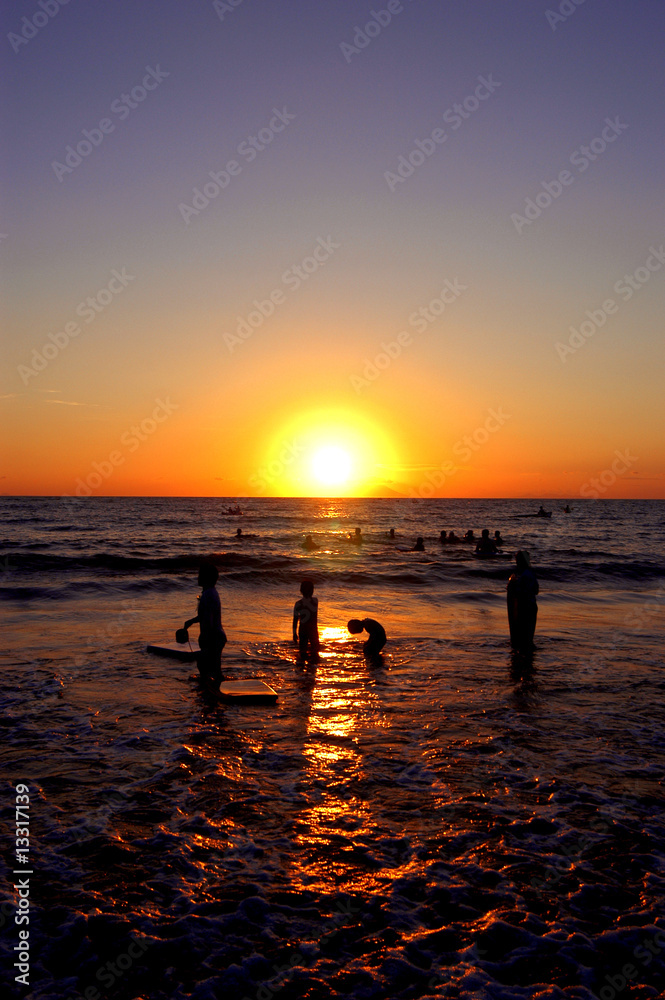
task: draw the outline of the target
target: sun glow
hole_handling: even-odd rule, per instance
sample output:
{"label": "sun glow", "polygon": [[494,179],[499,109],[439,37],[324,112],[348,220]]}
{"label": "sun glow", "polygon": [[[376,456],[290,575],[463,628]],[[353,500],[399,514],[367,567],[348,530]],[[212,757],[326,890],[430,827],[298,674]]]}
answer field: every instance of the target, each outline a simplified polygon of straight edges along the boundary
{"label": "sun glow", "polygon": [[386,470],[398,463],[399,457],[390,435],[372,421],[355,412],[331,409],[306,412],[290,419],[277,430],[265,451],[258,482],[267,482],[266,492],[273,495],[326,497],[371,495],[386,482]]}
{"label": "sun glow", "polygon": [[324,485],[340,486],[348,481],[352,470],[352,462],[348,452],[337,446],[333,445],[321,448],[314,453],[311,463],[312,474],[317,481]]}

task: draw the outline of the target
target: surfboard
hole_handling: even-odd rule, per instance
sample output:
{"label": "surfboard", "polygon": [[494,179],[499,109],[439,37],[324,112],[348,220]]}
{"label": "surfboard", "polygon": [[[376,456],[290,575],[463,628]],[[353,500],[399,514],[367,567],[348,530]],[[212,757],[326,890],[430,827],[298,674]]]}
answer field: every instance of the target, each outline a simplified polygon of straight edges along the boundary
{"label": "surfboard", "polygon": [[200,652],[199,646],[196,640],[191,639],[185,643],[178,643],[174,641],[158,643],[150,643],[146,646],[148,651],[160,655],[172,657],[185,661],[191,661],[195,659]]}
{"label": "surfboard", "polygon": [[245,680],[243,681],[228,681],[220,683],[219,692],[220,696],[226,701],[233,703],[269,703],[273,704],[277,701],[278,695],[274,689],[261,680]]}

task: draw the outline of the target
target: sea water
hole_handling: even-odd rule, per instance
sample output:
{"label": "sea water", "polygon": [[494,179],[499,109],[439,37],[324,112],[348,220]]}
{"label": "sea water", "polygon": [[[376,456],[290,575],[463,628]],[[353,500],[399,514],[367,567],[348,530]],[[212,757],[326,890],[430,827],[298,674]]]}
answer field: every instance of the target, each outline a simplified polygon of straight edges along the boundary
{"label": "sea water", "polygon": [[[0,588],[5,619],[2,727],[3,814],[11,840],[3,858],[5,884],[0,920],[7,989],[15,989],[12,949],[17,942],[12,851],[15,783],[30,787],[30,994],[36,998],[222,998],[550,998],[658,997],[665,988],[663,788],[664,732],[662,643],[665,601],[663,501],[613,501],[545,502],[552,519],[526,517],[541,503],[522,500],[240,500],[242,516],[224,514],[233,499],[91,498],[74,505],[55,498],[4,498]],[[221,706],[198,692],[195,665],[151,655],[146,643],[172,640],[174,631],[196,613],[197,567],[204,557],[217,563],[225,631],[224,672],[229,679],[262,678],[280,693],[276,706]],[[441,546],[439,531],[501,530],[505,554],[527,549],[541,587],[534,659],[514,658],[509,650],[505,591],[511,559],[477,560],[470,545]],[[320,603],[321,663],[297,665],[291,634],[292,607],[304,578],[313,580]],[[368,666],[345,624],[350,617],[379,619],[389,634],[383,664]],[[301,545],[307,533],[321,546],[310,554]],[[347,541],[357,526],[365,539],[360,546]],[[425,537],[425,552],[410,551],[418,535]]]}

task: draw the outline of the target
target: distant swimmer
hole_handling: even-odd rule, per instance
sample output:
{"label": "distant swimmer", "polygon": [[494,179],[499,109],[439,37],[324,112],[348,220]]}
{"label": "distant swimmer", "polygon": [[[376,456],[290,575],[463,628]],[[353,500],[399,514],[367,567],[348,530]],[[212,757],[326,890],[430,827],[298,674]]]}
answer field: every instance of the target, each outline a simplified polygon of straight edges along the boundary
{"label": "distant swimmer", "polygon": [[242,537],[242,529],[239,527],[236,532],[236,537],[238,538]]}
{"label": "distant swimmer", "polygon": [[392,540],[393,539],[395,539],[395,529],[391,528],[388,533],[386,533],[388,538]]}
{"label": "distant swimmer", "polygon": [[413,547],[412,551],[420,551],[424,552],[425,550],[423,537],[419,536],[416,541],[415,545]]}
{"label": "distant swimmer", "polygon": [[354,535],[349,535],[348,540],[353,544],[362,544],[364,541],[363,537],[361,533],[361,529],[357,527],[355,530]]}
{"label": "distant swimmer", "polygon": [[451,530],[448,535],[447,540],[448,544],[456,544],[461,542],[460,538]]}
{"label": "distant swimmer", "polygon": [[441,530],[439,540],[440,544],[446,544],[448,540],[447,538],[447,534],[445,530]]}
{"label": "distant swimmer", "polygon": [[497,545],[494,539],[491,539],[489,535],[489,529],[482,529],[481,537],[476,544],[475,551],[476,555],[483,557],[493,556],[497,554]]}
{"label": "distant swimmer", "polygon": [[243,533],[242,529],[238,528],[236,532],[235,538],[243,540],[246,539],[252,539],[258,537],[254,534],[250,533],[249,534]]}
{"label": "distant swimmer", "polygon": [[474,542],[476,541],[473,530],[470,529],[465,533],[463,541],[467,542]]}
{"label": "distant swimmer", "polygon": [[205,685],[218,687],[223,678],[221,670],[221,659],[222,651],[227,641],[226,635],[222,627],[220,598],[215,585],[219,576],[217,568],[211,563],[205,562],[199,566],[198,584],[202,589],[198,602],[197,615],[184,623],[184,631],[196,622],[200,625],[199,644],[200,652],[197,658],[197,663],[201,681]]}
{"label": "distant swimmer", "polygon": [[385,645],[387,640],[385,631],[382,625],[375,620],[370,618],[366,618],[362,620],[352,619],[348,622],[347,628],[351,634],[361,634],[364,630],[368,632],[369,636],[368,640],[363,644],[363,652],[366,657],[370,658],[377,657]]}
{"label": "distant swimmer", "polygon": [[303,543],[302,542],[302,547],[306,549],[311,551],[319,549],[320,547],[313,539],[311,535],[307,535]]}
{"label": "distant swimmer", "polygon": [[569,505],[567,505],[563,508],[563,512],[568,513],[572,512],[571,511],[571,509]]}
{"label": "distant swimmer", "polygon": [[295,603],[293,613],[293,641],[299,645],[299,655],[301,659],[309,659],[313,662],[317,662],[319,650],[318,619],[318,598],[313,596],[314,586],[313,581],[305,580],[300,585],[301,598]]}
{"label": "distant swimmer", "polygon": [[507,586],[507,603],[511,645],[518,651],[529,652],[534,648],[534,638],[538,608],[536,598],[539,592],[539,585],[531,566],[528,552],[521,550],[515,554],[516,572],[510,576]]}
{"label": "distant swimmer", "polygon": [[496,530],[494,533],[494,538],[496,546],[499,547],[503,546],[505,544],[503,539],[502,539],[500,531]]}

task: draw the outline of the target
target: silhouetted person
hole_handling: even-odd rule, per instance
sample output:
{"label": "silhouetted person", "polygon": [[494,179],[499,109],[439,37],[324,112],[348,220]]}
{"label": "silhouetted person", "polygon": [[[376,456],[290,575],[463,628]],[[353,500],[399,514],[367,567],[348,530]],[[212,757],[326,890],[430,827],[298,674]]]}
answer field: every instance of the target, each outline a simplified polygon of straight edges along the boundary
{"label": "silhouetted person", "polygon": [[570,513],[571,511],[571,509],[569,505],[566,505],[563,509],[564,512],[566,513]]}
{"label": "silhouetted person", "polygon": [[498,547],[500,547],[504,545],[504,540],[502,539],[500,531],[498,531],[498,530],[494,532],[494,536],[495,542]]}
{"label": "silhouetted person", "polygon": [[542,505],[540,505],[538,512],[537,511],[538,516],[548,516],[549,512],[546,511]]}
{"label": "silhouetted person", "polygon": [[244,540],[247,539],[252,539],[258,537],[254,534],[249,534],[243,533],[242,529],[238,528],[236,532],[236,539]]}
{"label": "silhouetted person", "polygon": [[361,620],[355,619],[349,620],[347,627],[351,634],[360,634],[365,630],[369,633],[369,638],[363,645],[363,652],[365,656],[370,658],[377,657],[380,652],[386,644],[386,634],[384,628],[376,620],[369,618]]}
{"label": "silhouetted person", "polygon": [[354,544],[362,544],[364,540],[361,533],[361,530],[358,526],[355,530],[354,535],[349,535],[349,541]]}
{"label": "silhouetted person", "polygon": [[454,531],[451,530],[448,535],[447,543],[451,544],[455,544],[460,542],[459,537],[455,535]]}
{"label": "silhouetted person", "polygon": [[390,539],[395,539],[395,529],[391,528],[387,534]]}
{"label": "silhouetted person", "polygon": [[423,537],[419,536],[417,539],[412,551],[420,551],[424,552],[425,550]]}
{"label": "silhouetted person", "polygon": [[447,540],[446,531],[442,530],[440,534],[439,542],[442,544],[446,544]]}
{"label": "silhouetted person", "polygon": [[483,529],[481,533],[481,538],[477,541],[475,549],[476,554],[483,557],[492,556],[497,553],[497,546],[495,540],[490,538],[489,533],[489,529]]}
{"label": "silhouetted person", "polygon": [[217,687],[223,679],[221,671],[221,656],[227,637],[222,627],[220,598],[215,586],[219,575],[217,569],[212,563],[205,562],[200,565],[198,576],[198,584],[203,588],[198,600],[198,614],[184,623],[184,629],[188,629],[193,624],[198,622],[200,627],[199,642],[200,652],[197,658],[198,669],[202,683]]}
{"label": "silhouetted person", "polygon": [[521,550],[515,554],[516,572],[510,576],[507,586],[507,603],[511,645],[521,652],[528,652],[533,649],[537,614],[537,604],[536,597],[539,592],[538,582],[531,568],[528,552]]}
{"label": "silhouetted person", "polygon": [[473,530],[470,529],[465,533],[463,541],[467,542],[474,542],[476,541]]}
{"label": "silhouetted person", "polygon": [[309,656],[312,661],[317,661],[319,650],[318,619],[318,598],[313,596],[314,586],[313,581],[305,580],[300,585],[301,598],[295,603],[293,613],[293,641],[298,643],[300,658],[306,659],[309,651]]}
{"label": "silhouetted person", "polygon": [[302,542],[302,547],[308,550],[312,551],[318,549],[319,545],[314,541],[311,535],[307,535],[303,543]]}

